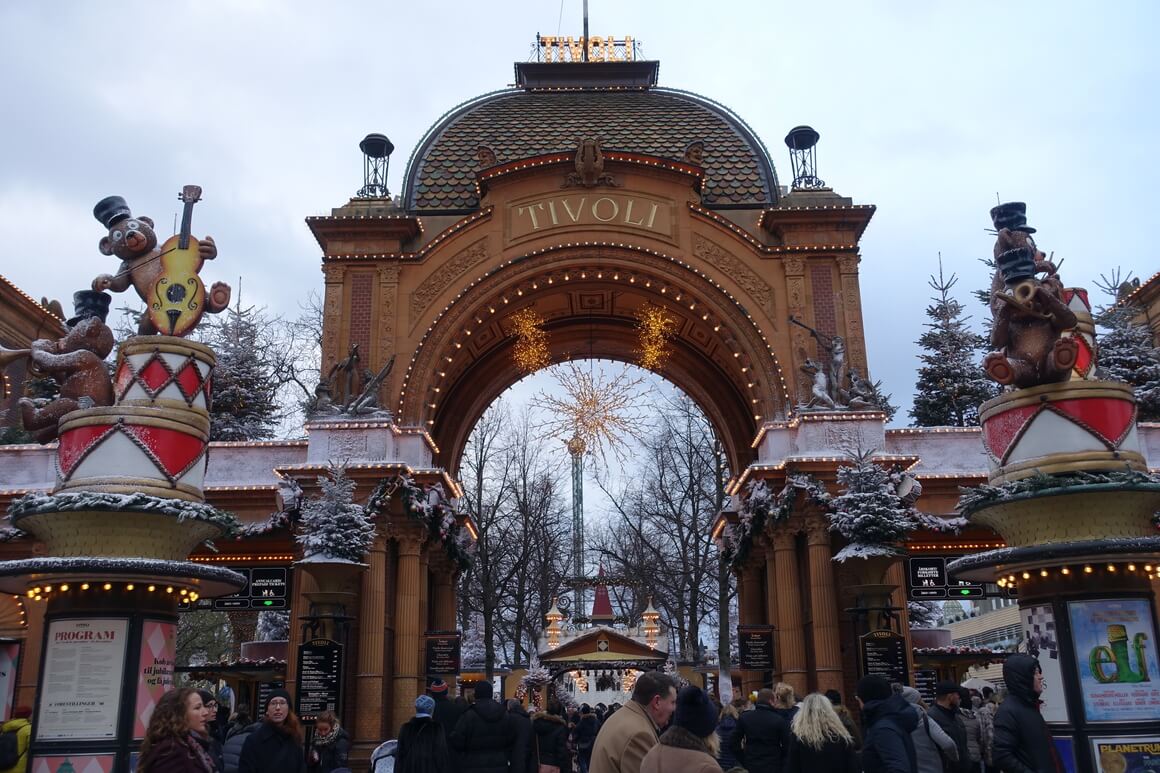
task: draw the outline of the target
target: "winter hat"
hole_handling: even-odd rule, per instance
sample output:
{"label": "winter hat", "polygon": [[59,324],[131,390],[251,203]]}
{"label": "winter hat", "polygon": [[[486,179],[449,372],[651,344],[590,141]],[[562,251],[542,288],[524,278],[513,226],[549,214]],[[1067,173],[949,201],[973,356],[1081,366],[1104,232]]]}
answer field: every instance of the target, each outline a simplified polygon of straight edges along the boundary
{"label": "winter hat", "polygon": [[427,687],[427,692],[432,695],[446,695],[448,692],[448,686],[446,682],[441,679],[436,679]]}
{"label": "winter hat", "polygon": [[290,694],[285,689],[279,688],[272,691],[266,699],[263,709],[264,712],[268,712],[270,702],[276,698],[283,698],[292,707],[293,703]]}
{"label": "winter hat", "polygon": [[910,704],[918,705],[921,695],[918,690],[912,687],[903,687],[901,694],[904,699]]}
{"label": "winter hat", "polygon": [[493,694],[493,688],[491,683],[485,681],[477,683],[474,689],[474,695],[477,700],[484,699],[491,699]]}
{"label": "winter hat", "polygon": [[884,678],[880,676],[871,674],[864,677],[857,682],[856,693],[857,697],[865,703],[877,700],[884,700],[891,697],[893,693],[889,682]]}
{"label": "winter hat", "polygon": [[678,694],[674,718],[674,724],[687,730],[699,738],[703,738],[714,732],[717,724],[717,710],[704,691],[697,687],[691,685],[682,689]]}
{"label": "winter hat", "polygon": [[433,698],[427,695],[420,695],[415,701],[416,717],[431,717],[435,707],[435,702]]}
{"label": "winter hat", "polygon": [[939,697],[950,694],[957,694],[959,691],[959,685],[955,682],[951,680],[941,680],[936,686],[936,696]]}
{"label": "winter hat", "polygon": [[216,702],[216,698],[214,696],[210,691],[202,689],[198,689],[197,692],[203,703],[205,705],[212,701]]}

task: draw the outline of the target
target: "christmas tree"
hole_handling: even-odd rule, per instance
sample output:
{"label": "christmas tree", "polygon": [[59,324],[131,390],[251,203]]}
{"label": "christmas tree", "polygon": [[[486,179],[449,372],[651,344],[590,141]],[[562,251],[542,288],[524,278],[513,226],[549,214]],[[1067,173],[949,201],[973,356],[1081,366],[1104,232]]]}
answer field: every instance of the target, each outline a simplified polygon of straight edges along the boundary
{"label": "christmas tree", "polygon": [[213,373],[213,389],[211,413],[211,440],[220,441],[262,440],[272,438],[281,413],[276,400],[277,388],[258,317],[253,308],[243,309],[239,305],[227,310],[221,319],[210,328],[205,342],[215,350],[217,363]]}
{"label": "christmas tree", "polygon": [[353,503],[354,482],[346,475],[345,469],[331,463],[328,476],[320,476],[317,481],[321,489],[321,495],[308,501],[302,506],[297,540],[303,547],[304,561],[347,561],[360,564],[374,541],[375,527],[363,507]]}
{"label": "christmas tree", "polygon": [[1118,270],[1110,277],[1102,276],[1097,286],[1112,298],[1112,302],[1098,309],[1095,321],[1101,330],[1098,336],[1098,374],[1100,378],[1127,383],[1132,386],[1137,400],[1138,421],[1160,421],[1160,351],[1154,346],[1151,330],[1145,322],[1140,321],[1143,315],[1141,309],[1128,299],[1135,286],[1128,280],[1121,282]]}
{"label": "christmas tree", "polygon": [[290,625],[289,610],[263,610],[258,613],[256,635],[258,641],[283,641],[289,638]]}
{"label": "christmas tree", "polygon": [[917,514],[912,505],[898,494],[897,478],[873,461],[871,451],[854,453],[852,465],[840,467],[837,474],[837,482],[846,490],[832,500],[830,516],[831,530],[839,532],[849,542],[833,559],[840,562],[850,558],[894,555],[899,552],[897,545],[918,525]]}
{"label": "christmas tree", "polygon": [[951,290],[959,279],[953,274],[949,279],[944,278],[940,255],[938,277],[931,276],[928,284],[936,293],[925,312],[932,322],[925,323],[928,329],[917,341],[925,352],[919,356],[923,364],[919,371],[913,408],[909,412],[915,426],[973,426],[978,424],[978,408],[981,403],[997,394],[997,387],[986,375],[980,365],[981,355],[985,347],[985,339],[968,328],[962,305],[951,296]]}

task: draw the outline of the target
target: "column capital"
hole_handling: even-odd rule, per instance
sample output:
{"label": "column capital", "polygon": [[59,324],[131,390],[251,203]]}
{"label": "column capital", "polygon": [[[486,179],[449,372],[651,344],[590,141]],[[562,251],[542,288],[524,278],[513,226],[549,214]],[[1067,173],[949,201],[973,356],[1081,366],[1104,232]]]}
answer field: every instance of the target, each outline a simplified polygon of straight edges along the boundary
{"label": "column capital", "polygon": [[786,274],[792,276],[799,276],[804,274],[804,259],[793,257],[785,257],[782,261]]}
{"label": "column capital", "polygon": [[857,274],[860,257],[855,254],[847,254],[838,257],[839,274]]}
{"label": "column capital", "polygon": [[811,546],[823,545],[828,548],[830,545],[830,531],[828,519],[821,515],[813,514],[806,518],[805,528],[807,536],[807,543]]}

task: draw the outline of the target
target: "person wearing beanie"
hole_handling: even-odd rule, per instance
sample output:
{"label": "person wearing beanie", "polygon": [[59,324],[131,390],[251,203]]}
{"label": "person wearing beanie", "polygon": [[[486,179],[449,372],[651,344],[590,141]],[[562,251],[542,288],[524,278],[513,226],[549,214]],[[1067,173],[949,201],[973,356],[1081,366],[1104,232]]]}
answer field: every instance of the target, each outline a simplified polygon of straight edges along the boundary
{"label": "person wearing beanie", "polygon": [[659,742],[648,751],[641,763],[640,773],[720,773],[721,769],[716,758],[720,745],[716,730],[718,709],[702,689],[689,685],[678,692],[672,725],[660,736]]}
{"label": "person wearing beanie", "polygon": [[847,731],[829,699],[820,693],[812,693],[800,703],[791,723],[791,739],[786,768],[787,773],[815,773],[819,771],[830,771],[834,773],[859,773],[861,768],[853,737]]}
{"label": "person wearing beanie", "polygon": [[966,727],[960,712],[961,697],[959,684],[952,680],[941,680],[936,686],[936,702],[928,712],[930,719],[938,723],[947,735],[954,739],[955,747],[954,753],[948,756],[946,768],[951,773],[969,773],[970,769],[969,751]]}
{"label": "person wearing beanie", "polygon": [[449,741],[451,734],[460,718],[466,709],[466,705],[451,699],[449,686],[443,679],[435,679],[428,686],[426,692],[434,701],[434,709],[431,717],[442,727],[445,739],[449,742],[447,752],[450,761],[453,765],[456,759],[454,750],[450,748]]}
{"label": "person wearing beanie", "polygon": [[6,734],[11,733],[15,734],[17,758],[15,764],[8,768],[3,769],[1,773],[25,773],[28,767],[28,761],[27,754],[30,743],[31,733],[31,724],[30,719],[32,712],[30,707],[22,705],[15,708],[12,713],[12,718],[0,725],[0,733]]}
{"label": "person wearing beanie", "polygon": [[889,682],[883,677],[876,675],[867,675],[857,682],[856,696],[862,709],[863,721],[866,728],[863,741],[862,764],[864,773],[918,773],[915,749],[911,734],[918,724],[917,716],[902,695],[894,693]]}
{"label": "person wearing beanie", "polygon": [[263,718],[258,729],[249,735],[243,744],[239,760],[238,773],[306,773],[302,725],[292,709],[291,697],[286,690],[279,688],[269,694],[263,707]]}
{"label": "person wearing beanie", "polygon": [[902,687],[899,693],[911,708],[917,719],[917,724],[911,735],[916,755],[916,768],[919,773],[944,773],[944,759],[949,760],[954,759],[957,752],[954,739],[947,735],[940,725],[927,716],[927,708],[918,690],[912,687]]}
{"label": "person wearing beanie", "polygon": [[516,766],[512,767],[513,753],[517,738],[517,727],[503,705],[492,699],[492,686],[490,682],[478,682],[474,691],[475,702],[463,713],[450,737],[450,745],[457,753],[457,772],[462,773],[508,773],[509,769],[522,770],[522,761],[516,760]]}
{"label": "person wearing beanie", "polygon": [[782,711],[775,708],[776,696],[774,689],[764,688],[757,692],[754,710],[742,714],[730,741],[730,747],[737,764],[751,771],[764,771],[770,773],[781,773],[788,755],[790,740],[790,726]]}
{"label": "person wearing beanie", "polygon": [[1003,666],[1003,675],[1008,691],[1007,697],[1000,705],[995,715],[992,756],[994,765],[1003,771],[1014,771],[1020,773],[1053,773],[1061,768],[1049,731],[1041,712],[1041,695],[1044,688],[1042,672],[1037,658],[1027,654],[1013,654],[1006,659]]}
{"label": "person wearing beanie", "polygon": [[449,773],[452,769],[448,752],[447,740],[442,726],[434,717],[438,700],[430,695],[421,695],[415,701],[415,716],[402,725],[399,732],[395,769],[396,773]]}

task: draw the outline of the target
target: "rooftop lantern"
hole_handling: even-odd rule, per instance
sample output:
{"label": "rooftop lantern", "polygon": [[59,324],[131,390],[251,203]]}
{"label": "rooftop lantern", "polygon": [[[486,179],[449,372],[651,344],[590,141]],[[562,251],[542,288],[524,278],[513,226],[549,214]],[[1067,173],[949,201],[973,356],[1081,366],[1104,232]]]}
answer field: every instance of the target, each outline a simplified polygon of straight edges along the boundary
{"label": "rooftop lantern", "polygon": [[357,198],[389,198],[390,194],[387,188],[387,177],[389,165],[389,158],[394,149],[393,143],[383,134],[370,133],[360,142],[359,146],[364,155],[364,184],[357,194]]}
{"label": "rooftop lantern", "polygon": [[553,597],[553,602],[545,617],[548,622],[546,630],[548,647],[554,649],[560,644],[561,627],[560,623],[564,617],[557,605],[557,599]]}
{"label": "rooftop lantern", "polygon": [[825,182],[817,177],[816,154],[816,145],[820,135],[816,130],[809,126],[802,125],[793,128],[785,137],[785,143],[790,152],[792,166],[794,177],[792,185],[793,189],[818,189],[826,187]]}
{"label": "rooftop lantern", "polygon": [[648,605],[642,614],[643,628],[646,642],[650,648],[656,649],[658,645],[660,628],[659,623],[660,614],[653,606],[652,598],[650,595]]}

